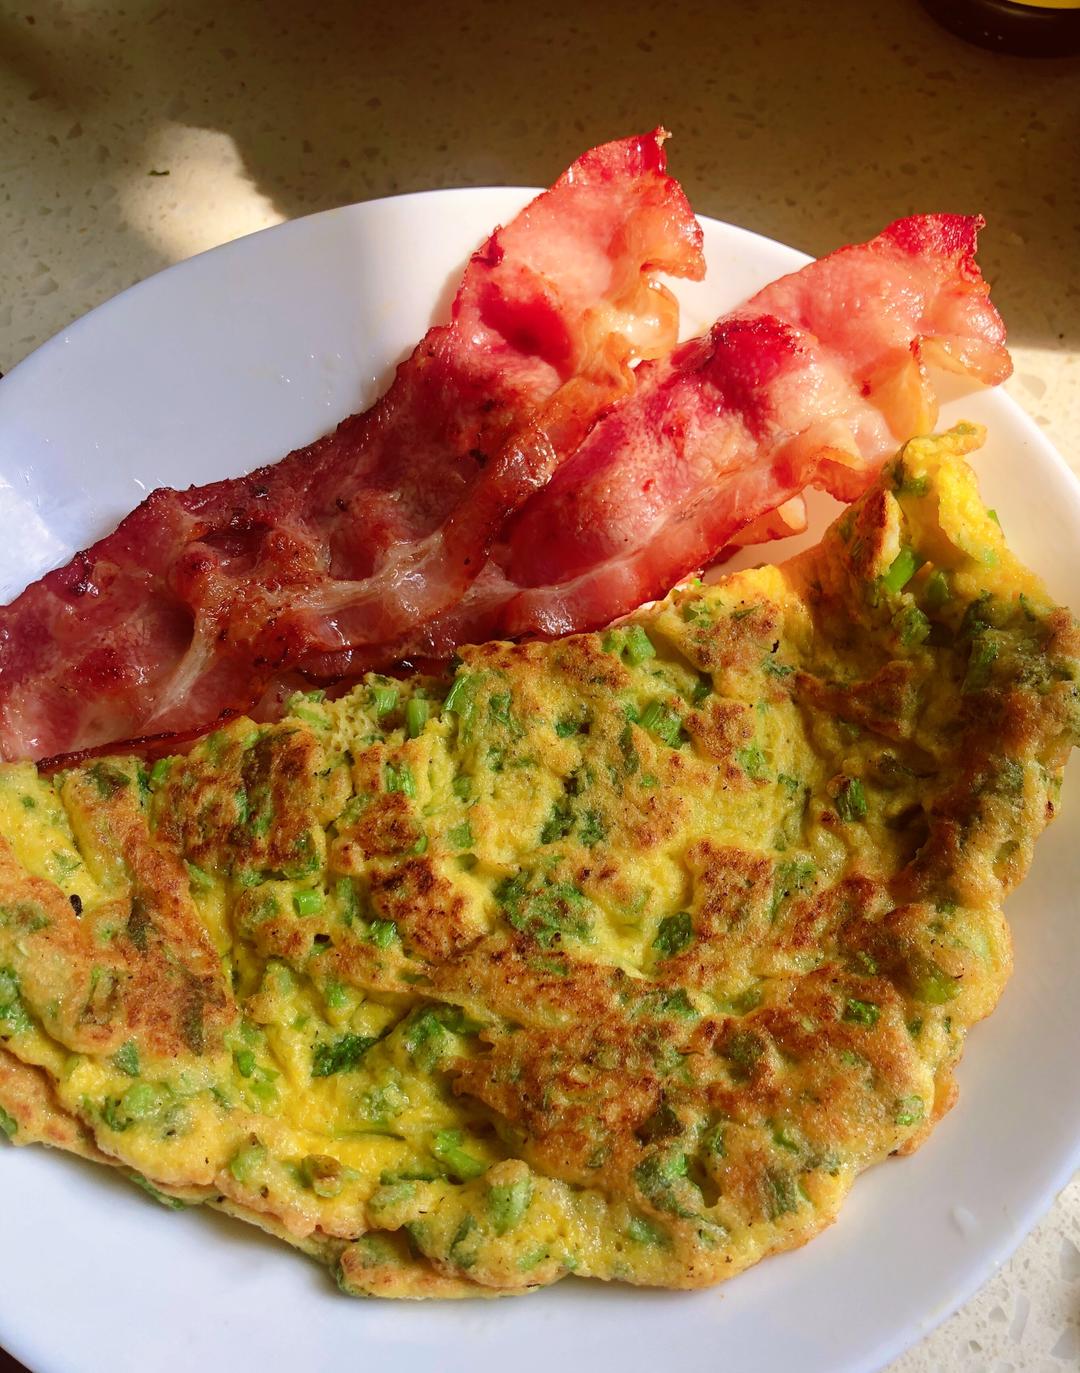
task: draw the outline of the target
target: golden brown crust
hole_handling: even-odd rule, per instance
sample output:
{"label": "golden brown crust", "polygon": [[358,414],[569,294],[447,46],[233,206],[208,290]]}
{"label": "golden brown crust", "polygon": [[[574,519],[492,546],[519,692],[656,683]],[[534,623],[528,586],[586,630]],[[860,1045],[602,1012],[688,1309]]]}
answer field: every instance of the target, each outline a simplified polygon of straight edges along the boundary
{"label": "golden brown crust", "polygon": [[[103,947],[100,923],[81,919],[58,888],[27,873],[16,860],[9,844],[0,835],[0,903],[16,915],[8,930],[21,936],[8,956],[18,969],[24,995],[33,1006],[43,1008],[50,1033],[70,1050],[93,1053],[111,1053],[134,1032],[156,1056],[213,1052],[236,1011],[224,989],[217,955],[187,893],[187,878],[178,859],[150,840],[143,823],[116,803],[108,816],[98,816],[98,834],[106,835],[131,876],[128,896],[97,914],[115,932]],[[76,788],[72,803],[82,800]]]}
{"label": "golden brown crust", "polygon": [[372,868],[370,875],[370,892],[373,905],[380,915],[396,924],[406,945],[422,958],[435,962],[448,960],[461,952],[482,935],[485,926],[473,916],[465,899],[442,874],[433,861],[427,858],[412,858],[392,866]]}
{"label": "golden brown crust", "polygon": [[96,1147],[92,1133],[84,1124],[65,1112],[57,1097],[48,1073],[43,1069],[21,1061],[4,1048],[0,1046],[0,1106],[12,1122],[5,1131],[14,1144],[42,1143],[71,1152],[95,1162],[110,1163],[111,1159]]}

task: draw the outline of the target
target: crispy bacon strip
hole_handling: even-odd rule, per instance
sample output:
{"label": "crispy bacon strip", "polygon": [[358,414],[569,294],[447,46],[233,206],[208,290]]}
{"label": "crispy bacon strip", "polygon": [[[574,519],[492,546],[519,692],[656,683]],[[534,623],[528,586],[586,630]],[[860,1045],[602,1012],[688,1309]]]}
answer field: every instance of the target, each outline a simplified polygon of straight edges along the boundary
{"label": "crispy bacon strip", "polygon": [[451,323],[430,330],[377,404],[309,447],[251,475],[181,492],[157,490],[109,536],[33,585],[0,614],[0,757],[42,757],[145,734],[186,730],[257,702],[271,678],[313,651],[387,641],[458,601],[481,566],[506,516],[545,483],[603,408],[632,387],[632,363],[666,353],[677,334],[677,305],[657,274],[702,277],[701,231],[678,184],[665,173],[662,130],[591,150],[472,257],[457,294]]}
{"label": "crispy bacon strip", "polygon": [[[866,485],[883,459],[910,436],[933,429],[937,406],[926,363],[931,360],[990,385],[1002,381],[1011,371],[1002,325],[974,259],[980,218],[945,215],[901,219],[867,244],[844,248],[776,282],[665,359],[641,365],[636,391],[606,414],[546,487],[529,500],[510,524],[487,567],[458,606],[377,654],[340,654],[307,665],[332,676],[400,658],[446,656],[459,643],[527,633],[553,635],[598,626],[661,594],[693,570],[714,560],[732,539],[814,483],[849,501]],[[783,518],[758,524],[760,533],[787,532]]]}

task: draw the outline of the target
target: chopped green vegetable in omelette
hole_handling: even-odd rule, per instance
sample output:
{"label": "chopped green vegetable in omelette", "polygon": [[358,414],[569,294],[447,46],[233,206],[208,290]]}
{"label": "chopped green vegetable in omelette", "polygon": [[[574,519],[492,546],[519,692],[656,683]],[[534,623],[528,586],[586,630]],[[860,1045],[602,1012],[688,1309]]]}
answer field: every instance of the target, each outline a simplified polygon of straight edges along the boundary
{"label": "chopped green vegetable in omelette", "polygon": [[1010,554],[961,457],[979,438],[967,425],[937,439],[913,440],[814,550],[790,562],[687,587],[608,632],[545,643],[468,647],[448,677],[371,678],[339,700],[297,696],[280,724],[235,720],[180,756],[152,764],[115,756],[45,777],[27,763],[0,767],[0,1130],[16,1144],[40,1140],[114,1164],[165,1204],[209,1203],[261,1225],[331,1266],[345,1291],[403,1297],[499,1294],[550,1284],[569,1274],[681,1288],[714,1283],[826,1226],[861,1169],[922,1142],[955,1097],[952,1075],[968,1028],[993,1008],[1011,968],[1002,901],[1028,869],[1034,839],[1054,813],[1062,766],[1080,734],[1080,637],[1075,623]]}

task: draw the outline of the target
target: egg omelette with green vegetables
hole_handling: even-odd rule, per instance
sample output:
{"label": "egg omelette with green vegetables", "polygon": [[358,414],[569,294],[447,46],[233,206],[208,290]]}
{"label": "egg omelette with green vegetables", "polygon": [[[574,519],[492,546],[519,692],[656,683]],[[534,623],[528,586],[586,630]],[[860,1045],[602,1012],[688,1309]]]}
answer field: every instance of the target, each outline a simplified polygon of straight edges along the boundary
{"label": "egg omelette with green vegetables", "polygon": [[706,1286],[807,1239],[831,1221],[860,1170],[924,1140],[954,1099],[953,1073],[969,1027],[992,1010],[1011,968],[1003,899],[1029,868],[1035,837],[1054,814],[1063,764],[1080,735],[1080,638],[1075,621],[1012,556],[963,459],[981,435],[964,425],[939,438],[913,440],[813,549],[790,562],[687,586],[603,634],[466,648],[450,677],[370,678],[340,700],[297,696],[279,724],[235,720],[179,758],[104,757],[50,777],[23,763],[0,770],[0,1124],[15,1144],[42,1140],[117,1166],[167,1205],[208,1203],[250,1220],[327,1263],[346,1292],[403,1297],[490,1295],[546,1286],[569,1274],[669,1287]]}

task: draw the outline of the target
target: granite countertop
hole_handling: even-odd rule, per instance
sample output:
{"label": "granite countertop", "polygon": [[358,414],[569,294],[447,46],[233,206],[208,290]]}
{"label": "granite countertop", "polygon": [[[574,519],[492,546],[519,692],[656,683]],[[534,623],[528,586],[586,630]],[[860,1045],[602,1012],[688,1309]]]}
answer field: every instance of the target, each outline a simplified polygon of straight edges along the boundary
{"label": "granite countertop", "polygon": [[[86,0],[0,3],[0,369],[5,370],[84,311],[162,267],[236,236],[312,211],[400,191],[472,184],[547,184],[576,153],[593,143],[662,123],[673,131],[672,162],[696,209],[817,253],[867,236],[898,215],[922,209],[980,210],[989,221],[980,257],[1008,326],[1016,370],[1007,388],[1080,471],[1080,59],[1029,61],[983,53],[941,31],[911,0],[865,0],[810,7],[795,0],[749,0],[738,6],[617,2],[453,5],[420,0],[375,12],[350,0],[312,5],[310,20],[286,0],[109,4]],[[1080,1366],[1080,1180],[1074,1180],[1019,1250],[963,1309],[891,1366],[892,1373],[1028,1373]]]}

